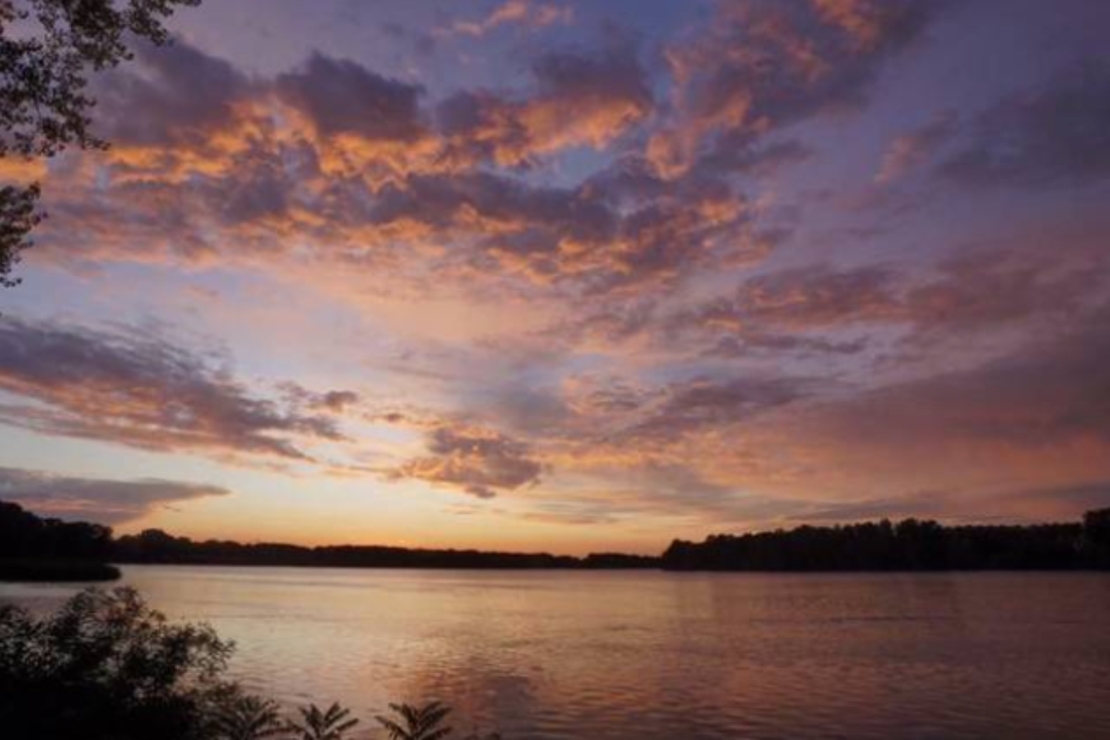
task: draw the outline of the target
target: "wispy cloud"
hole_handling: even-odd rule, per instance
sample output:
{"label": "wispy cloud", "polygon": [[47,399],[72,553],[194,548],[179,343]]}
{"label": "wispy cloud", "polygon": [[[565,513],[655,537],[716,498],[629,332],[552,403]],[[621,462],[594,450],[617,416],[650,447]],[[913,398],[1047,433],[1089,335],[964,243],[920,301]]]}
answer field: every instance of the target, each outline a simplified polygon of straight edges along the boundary
{"label": "wispy cloud", "polygon": [[[147,331],[113,332],[42,322],[29,322],[8,317],[0,319],[0,389],[18,400],[0,405],[0,421],[46,434],[98,439],[150,450],[189,451],[228,456],[260,454],[296,460],[308,460],[297,439],[338,440],[343,438],[333,418],[297,405],[286,407],[255,394],[214,357],[189,351]],[[347,400],[347,396],[331,396],[333,406]]]}
{"label": "wispy cloud", "polygon": [[156,479],[118,480],[58,475],[46,472],[0,467],[0,499],[16,502],[41,515],[61,518],[86,520],[107,524],[117,524],[132,521],[175,504],[211,497],[229,496],[231,492],[223,487]]}
{"label": "wispy cloud", "polygon": [[937,114],[927,123],[893,139],[884,153],[880,167],[875,176],[875,181],[884,184],[896,180],[922,164],[955,134],[957,126],[957,117],[954,111],[947,110]]}
{"label": "wispy cloud", "polygon": [[1104,61],[1089,60],[1062,71],[1043,86],[1002,100],[980,114],[974,122],[971,140],[940,165],[944,175],[969,185],[991,187],[1002,185],[1021,186],[1042,186],[1055,183],[1082,183],[1110,176],[1110,157],[1106,145],[1106,133],[1110,120],[1110,67]]}
{"label": "wispy cloud", "polygon": [[535,29],[555,24],[567,24],[572,22],[574,16],[573,7],[544,3],[535,3],[528,0],[508,0],[480,20],[458,20],[438,32],[442,35],[461,35],[481,37],[504,25],[516,24]]}

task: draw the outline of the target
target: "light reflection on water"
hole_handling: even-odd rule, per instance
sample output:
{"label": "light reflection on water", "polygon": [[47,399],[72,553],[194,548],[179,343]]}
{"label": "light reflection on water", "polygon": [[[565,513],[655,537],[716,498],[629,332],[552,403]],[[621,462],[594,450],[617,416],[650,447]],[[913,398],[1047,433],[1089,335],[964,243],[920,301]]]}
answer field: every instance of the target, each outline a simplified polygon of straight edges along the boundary
{"label": "light reflection on water", "polygon": [[[124,582],[138,587],[153,605],[178,618],[207,621],[238,645],[233,672],[250,686],[290,703],[341,701],[367,722],[391,701],[445,700],[456,707],[455,729],[500,730],[508,740],[699,740],[743,738],[1109,738],[1110,724],[1110,576],[1091,574],[774,575],[768,574],[671,574],[652,572],[480,572],[125,566]],[[0,597],[46,609],[74,591],[74,587],[0,584]]]}

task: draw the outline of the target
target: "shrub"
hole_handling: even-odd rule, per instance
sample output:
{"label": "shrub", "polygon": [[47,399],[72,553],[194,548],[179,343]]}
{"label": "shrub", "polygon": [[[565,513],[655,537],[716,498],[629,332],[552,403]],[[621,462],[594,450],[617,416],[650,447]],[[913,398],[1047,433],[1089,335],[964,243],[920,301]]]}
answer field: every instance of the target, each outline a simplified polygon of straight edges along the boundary
{"label": "shrub", "polygon": [[[133,588],[119,587],[106,592],[92,587],[74,596],[53,614],[40,619],[15,606],[0,606],[0,729],[5,740],[257,740],[272,738],[287,740],[343,740],[358,721],[350,716],[350,710],[333,703],[326,711],[312,705],[300,709],[297,721],[283,719],[278,703],[244,692],[240,686],[222,678],[234,645],[221,639],[206,624],[170,624],[161,613],[150,608]],[[405,704],[390,705],[398,719],[377,718],[393,738],[405,740],[440,740],[452,732],[441,724],[451,709],[438,702],[416,707]],[[499,740],[492,734],[484,740]]]}
{"label": "shrub", "polygon": [[0,726],[13,731],[16,738],[113,738],[117,740],[192,740],[206,737],[213,707],[232,691],[219,677],[233,648],[205,625],[170,625],[159,612],[149,609],[135,590],[123,587],[104,592],[93,588],[79,593],[52,615],[38,621],[25,610],[9,606],[0,608]]}

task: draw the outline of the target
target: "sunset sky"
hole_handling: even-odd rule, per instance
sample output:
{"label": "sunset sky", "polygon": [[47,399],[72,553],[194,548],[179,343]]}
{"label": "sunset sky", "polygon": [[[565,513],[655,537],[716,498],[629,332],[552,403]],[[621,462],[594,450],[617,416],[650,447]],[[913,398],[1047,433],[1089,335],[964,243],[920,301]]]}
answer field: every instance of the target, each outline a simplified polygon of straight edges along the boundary
{"label": "sunset sky", "polygon": [[1069,520],[1110,501],[1110,8],[1106,0],[664,0],[433,2],[406,0],[209,0],[172,18],[175,45],[140,49],[134,61],[95,79],[96,131],[114,143],[109,152],[70,151],[47,162],[0,159],[0,181],[42,181],[47,218],[17,272],[24,285],[0,292],[0,495],[38,513],[103,521],[126,533],[153,526],[190,537],[528,550],[660,552],[673,537],[911,515],[953,522]]}

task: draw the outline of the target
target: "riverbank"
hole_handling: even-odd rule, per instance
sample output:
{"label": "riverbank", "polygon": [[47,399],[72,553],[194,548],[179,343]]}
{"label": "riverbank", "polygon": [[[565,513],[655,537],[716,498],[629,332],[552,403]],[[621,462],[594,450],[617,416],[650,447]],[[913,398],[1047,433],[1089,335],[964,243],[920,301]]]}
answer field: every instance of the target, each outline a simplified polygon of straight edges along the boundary
{"label": "riverbank", "polygon": [[19,582],[102,582],[118,580],[121,576],[119,568],[106,563],[61,559],[9,558],[0,558],[0,581]]}

